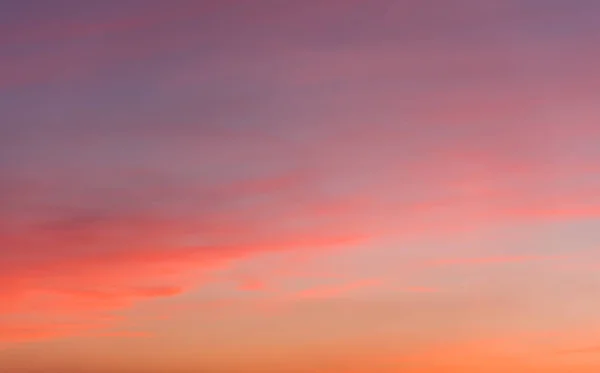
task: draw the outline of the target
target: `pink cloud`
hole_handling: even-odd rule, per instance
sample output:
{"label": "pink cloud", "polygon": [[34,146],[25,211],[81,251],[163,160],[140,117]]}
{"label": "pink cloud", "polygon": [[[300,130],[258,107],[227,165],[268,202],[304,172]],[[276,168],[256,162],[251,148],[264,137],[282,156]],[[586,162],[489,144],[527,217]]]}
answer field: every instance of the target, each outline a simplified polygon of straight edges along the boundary
{"label": "pink cloud", "polygon": [[[85,319],[86,323],[74,326],[57,325],[55,330],[50,322],[41,325],[36,333],[36,324],[19,327],[19,323],[0,329],[0,341],[22,341],[28,338],[39,339],[71,335],[85,331],[87,325],[95,325],[94,321],[108,313],[129,308],[145,299],[177,296],[198,286],[209,279],[209,273],[226,267],[234,261],[270,251],[309,249],[316,250],[359,243],[372,237],[368,231],[342,229],[342,212],[312,213],[313,206],[292,209],[277,202],[273,205],[263,204],[258,208],[226,207],[209,214],[202,211],[194,216],[182,219],[151,213],[131,215],[120,206],[114,211],[107,212],[61,209],[34,219],[5,226],[0,237],[4,255],[0,267],[3,280],[0,286],[0,317],[18,315],[44,319],[55,317]],[[266,187],[271,194],[287,193],[288,189],[305,188],[303,181],[273,182],[266,180],[229,190],[217,197],[226,203],[260,197]],[[246,281],[244,288],[258,289],[267,285],[259,281]],[[288,225],[299,221],[301,226]]]}
{"label": "pink cloud", "polygon": [[442,259],[431,262],[431,266],[441,266],[464,265],[481,265],[490,264],[513,263],[519,263],[537,261],[551,260],[568,258],[570,256],[562,255],[549,255],[545,256],[539,255],[532,255],[528,256],[524,255],[516,256],[496,256],[473,258]]}
{"label": "pink cloud", "polygon": [[[467,194],[445,197],[440,204],[426,194],[420,202],[389,204],[397,195],[378,192],[401,187],[398,183],[390,185],[374,183],[369,188],[348,193],[342,197],[329,197],[319,192],[319,187],[338,176],[319,172],[278,175],[217,186],[191,187],[184,190],[139,189],[139,195],[149,197],[138,206],[128,207],[128,194],[115,209],[110,199],[96,201],[94,195],[82,199],[84,209],[67,206],[57,209],[4,209],[7,223],[0,234],[3,258],[0,264],[3,280],[0,284],[0,313],[5,314],[32,314],[37,316],[87,314],[92,321],[99,315],[128,308],[146,299],[176,296],[196,287],[209,279],[208,272],[225,268],[235,261],[263,253],[285,250],[307,250],[318,254],[323,249],[352,246],[383,235],[400,235],[451,229],[455,220],[439,220],[444,208],[453,216],[462,216],[457,225],[471,226],[479,220],[479,214],[462,213],[463,202],[476,202],[481,189],[460,191]],[[13,202],[27,208],[40,202],[64,203],[60,192],[45,188],[16,188]],[[501,257],[442,259],[428,264],[434,266],[492,264],[552,259],[551,257],[514,255]],[[294,296],[300,298],[337,297],[355,290],[379,285],[377,281],[361,281],[352,283],[307,289]],[[527,211],[541,212],[524,215],[517,209],[495,206],[484,211],[491,222],[522,218],[536,220],[546,208],[541,204]],[[38,337],[55,335],[47,324],[41,332],[7,330],[0,336],[2,340],[24,339],[28,332]],[[277,274],[262,280],[260,276],[241,281],[243,289],[263,289],[270,286]],[[181,198],[192,203],[173,203],[174,208],[152,209],[152,203],[170,202],[172,198]],[[423,190],[428,193],[454,188],[441,179]],[[507,192],[491,184],[491,190],[508,198],[526,196],[527,192]],[[552,198],[554,204],[567,203],[576,197],[568,196],[563,200]],[[474,184],[485,179],[475,172],[470,179]],[[71,329],[60,326],[55,333],[68,335]],[[406,291],[433,291],[427,288],[413,288]]]}
{"label": "pink cloud", "polygon": [[402,288],[400,290],[405,292],[418,293],[435,293],[441,291],[437,288],[431,287],[413,286],[412,287]]}
{"label": "pink cloud", "polygon": [[[0,328],[0,340],[17,340],[75,334],[93,325],[99,314],[126,309],[146,299],[176,296],[208,281],[208,272],[230,267],[234,261],[268,252],[302,250],[319,254],[322,249],[343,248],[387,235],[428,235],[462,229],[471,230],[490,222],[524,222],[598,217],[600,201],[579,193],[582,185],[555,186],[557,180],[580,180],[590,176],[596,159],[579,154],[580,142],[595,138],[598,112],[578,106],[579,121],[564,120],[552,108],[574,105],[590,88],[589,72],[596,66],[582,64],[581,55],[540,50],[539,58],[562,63],[548,66],[547,74],[537,74],[535,64],[514,72],[506,56],[531,48],[528,42],[515,46],[510,34],[493,45],[479,46],[454,40],[444,33],[429,46],[410,42],[399,51],[395,43],[335,43],[305,29],[309,24],[322,31],[329,28],[328,17],[356,12],[363,2],[328,1],[245,9],[228,13],[227,7],[211,1],[209,9],[246,28],[249,34],[222,29],[215,40],[210,32],[174,31],[165,43],[137,32],[207,11],[203,6],[156,12],[88,23],[47,23],[11,34],[2,42],[56,43],[56,47],[7,57],[0,68],[2,89],[50,81],[66,90],[54,89],[47,99],[66,97],[64,107],[57,106],[56,112],[73,114],[76,118],[55,126],[18,112],[5,130],[18,140],[0,133],[2,150],[17,147],[14,167],[0,175],[3,192],[0,201],[0,315],[30,314],[42,318],[61,314],[89,316],[88,324],[37,324]],[[68,87],[74,77],[112,76],[113,70],[134,71],[148,67],[150,97],[134,110],[103,98],[105,85],[127,86],[137,81],[100,79],[81,91]],[[517,255],[504,257],[441,259],[430,265],[473,265],[541,260],[546,257]],[[368,281],[307,289],[295,295],[301,298],[340,296],[352,291],[377,285]],[[400,14],[419,35],[430,35],[432,24],[419,22],[423,8],[411,1]],[[189,51],[206,42],[224,46],[221,55],[201,53],[183,61],[170,58],[173,51]],[[186,96],[196,106],[215,115],[192,117],[178,93],[188,84],[195,92]],[[128,167],[156,169],[168,176],[154,184],[138,174],[131,176]],[[277,275],[241,280],[243,289],[265,289]],[[549,79],[564,89],[544,90],[542,101],[530,90]],[[39,183],[26,184],[11,173],[14,168],[35,174]],[[220,93],[201,91],[198,87],[213,87],[226,86],[225,103],[210,101]],[[497,14],[468,0],[464,5],[490,20]],[[251,91],[241,98],[226,95],[247,86],[264,88],[268,93]],[[163,102],[156,109],[170,120],[157,124],[144,117]],[[107,36],[106,43],[81,45],[72,42],[94,36]],[[41,121],[46,128],[28,127],[20,134],[16,124]],[[453,19],[462,19],[464,6],[446,8]],[[333,48],[305,47],[309,40],[337,45]],[[352,86],[339,92],[334,86],[352,77]],[[404,81],[407,91],[388,86],[389,81]],[[88,93],[90,105],[71,104]],[[26,112],[37,112],[40,99],[35,98]],[[140,109],[140,118],[117,116]],[[244,120],[222,120],[232,112]],[[96,98],[108,114],[97,113]],[[367,40],[379,40],[381,35],[364,35]],[[280,32],[264,32],[263,26],[273,27]],[[541,133],[548,134],[543,143],[538,140]],[[387,20],[389,27],[403,22]],[[200,84],[213,79],[217,84]]]}
{"label": "pink cloud", "polygon": [[343,296],[353,291],[377,286],[381,285],[381,281],[377,279],[367,279],[365,280],[354,281],[342,284],[332,285],[323,285],[302,290],[293,295],[292,298],[301,299],[337,298],[338,297]]}
{"label": "pink cloud", "polygon": [[265,281],[255,278],[245,278],[240,282],[239,287],[240,290],[251,291],[259,291],[264,290],[269,288],[269,286]]}

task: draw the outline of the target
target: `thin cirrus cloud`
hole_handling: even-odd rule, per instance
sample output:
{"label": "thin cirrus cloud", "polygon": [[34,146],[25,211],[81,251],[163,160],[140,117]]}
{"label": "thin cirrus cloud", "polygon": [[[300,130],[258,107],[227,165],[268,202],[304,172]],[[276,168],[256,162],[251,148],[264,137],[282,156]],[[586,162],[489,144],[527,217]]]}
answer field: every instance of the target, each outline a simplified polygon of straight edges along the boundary
{"label": "thin cirrus cloud", "polygon": [[[266,251],[326,247],[361,243],[372,236],[371,227],[386,227],[388,232],[395,227],[397,232],[414,230],[422,224],[429,227],[447,228],[449,224],[435,222],[439,212],[429,201],[413,204],[421,214],[414,214],[392,195],[377,195],[378,190],[386,191],[392,184],[378,184],[377,178],[370,185],[358,187],[358,192],[368,192],[376,204],[364,203],[365,197],[337,201],[317,189],[319,185],[330,181],[331,175],[305,178],[282,176],[220,186],[195,190],[187,185],[182,191],[158,186],[154,192],[146,186],[126,185],[117,190],[94,190],[80,180],[89,177],[85,171],[66,172],[64,181],[54,180],[48,190],[41,186],[18,183],[10,172],[3,179],[14,184],[3,204],[5,226],[2,233],[3,252],[2,313],[34,313],[38,318],[61,312],[69,314],[87,312],[92,319],[99,313],[124,309],[144,299],[176,295],[195,286],[186,273],[204,268],[218,268],[231,260]],[[51,323],[44,326],[34,324],[23,329],[3,329],[3,341],[14,341],[65,336],[82,333],[97,326],[93,323],[53,328]],[[480,213],[461,213],[462,197],[472,204],[476,197],[468,193],[445,199],[441,208],[459,212],[463,223],[477,217]],[[338,295],[350,290],[344,286],[334,289],[315,289],[304,296]],[[498,208],[482,210],[486,216],[505,218],[520,216]],[[438,183],[430,191],[451,189],[452,184]],[[520,196],[500,191],[500,195],[510,200]],[[403,223],[399,228],[390,223],[395,218]],[[466,264],[459,260],[448,264]],[[465,261],[474,264],[483,261]]]}
{"label": "thin cirrus cloud", "polygon": [[323,285],[302,290],[291,296],[299,299],[328,298],[333,298],[347,295],[353,291],[380,285],[381,281],[377,279],[366,279],[368,280],[356,281],[339,285],[328,285],[330,286]]}
{"label": "thin cirrus cloud", "polygon": [[[365,232],[323,232],[316,228],[287,229],[282,226],[277,236],[259,231],[275,224],[269,219],[257,225],[261,210],[250,214],[247,229],[243,226],[244,222],[225,222],[221,225],[210,224],[203,226],[201,218],[209,221],[212,216],[194,216],[183,222],[150,213],[140,216],[124,217],[131,212],[88,210],[48,210],[39,205],[30,211],[24,222],[17,222],[17,216],[3,216],[14,221],[3,230],[3,246],[12,248],[3,252],[2,310],[4,314],[26,313],[42,318],[52,314],[95,314],[127,308],[143,299],[173,296],[192,286],[184,273],[218,267],[231,260],[257,253],[273,250],[287,250],[306,247],[315,248],[357,243],[368,237]],[[26,331],[18,333],[7,330],[2,335],[9,339],[28,335]],[[239,230],[252,232],[236,239],[228,238],[230,232]],[[282,222],[291,217],[270,210]],[[34,336],[54,335],[50,329]],[[67,334],[70,329],[61,327],[56,333]],[[188,238],[193,233],[202,241],[195,243],[196,238]],[[303,219],[313,219],[308,211]],[[301,215],[294,215],[292,219],[298,219]]]}
{"label": "thin cirrus cloud", "polygon": [[505,263],[518,263],[548,260],[558,260],[568,258],[567,256],[554,255],[540,256],[529,256],[523,255],[521,256],[498,256],[467,258],[444,259],[436,260],[431,263],[432,266],[449,266],[472,265],[500,264]]}

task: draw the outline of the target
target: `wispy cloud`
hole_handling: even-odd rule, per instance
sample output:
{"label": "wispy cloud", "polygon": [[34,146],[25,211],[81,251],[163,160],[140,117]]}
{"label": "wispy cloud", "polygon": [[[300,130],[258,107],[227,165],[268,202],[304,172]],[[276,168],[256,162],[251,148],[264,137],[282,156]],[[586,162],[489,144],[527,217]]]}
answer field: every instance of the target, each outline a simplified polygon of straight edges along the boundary
{"label": "wispy cloud", "polygon": [[[181,296],[211,281],[224,280],[213,272],[232,268],[237,262],[269,253],[300,251],[320,256],[323,251],[360,245],[382,238],[444,237],[453,231],[472,232],[486,224],[590,221],[600,216],[597,169],[598,119],[596,93],[598,22],[571,22],[599,10],[590,1],[568,6],[513,0],[495,3],[469,0],[448,2],[318,0],[286,2],[183,1],[173,5],[135,1],[118,6],[117,2],[63,6],[37,3],[36,7],[9,0],[0,17],[0,112],[0,342],[20,342],[108,331],[122,320],[106,318],[146,301]],[[420,268],[480,266],[566,259],[564,255],[496,255],[464,256],[441,250]],[[285,295],[286,299],[335,299],[387,285],[386,279],[355,280],[362,274],[352,274],[331,285],[323,284]],[[229,276],[245,291],[272,290],[281,276],[314,276],[286,267]],[[437,287],[397,287],[398,292],[437,292]],[[234,307],[234,302],[214,302],[204,307]]]}
{"label": "wispy cloud", "polygon": [[292,298],[303,299],[335,298],[338,297],[343,296],[354,291],[381,285],[381,280],[377,279],[365,279],[367,280],[354,281],[346,283],[333,285],[322,285],[302,290],[293,295]]}
{"label": "wispy cloud", "polygon": [[472,265],[501,264],[504,263],[519,263],[540,261],[565,259],[571,257],[566,255],[545,255],[547,256],[539,255],[518,255],[514,256],[498,256],[480,257],[466,258],[444,259],[434,260],[429,264],[433,266],[449,266]]}

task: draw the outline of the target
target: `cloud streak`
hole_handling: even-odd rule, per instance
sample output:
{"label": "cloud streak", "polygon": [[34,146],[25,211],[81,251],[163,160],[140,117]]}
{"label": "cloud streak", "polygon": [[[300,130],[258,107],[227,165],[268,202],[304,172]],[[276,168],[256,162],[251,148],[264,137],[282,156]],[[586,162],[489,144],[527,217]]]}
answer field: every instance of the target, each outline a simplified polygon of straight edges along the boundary
{"label": "cloud streak", "polygon": [[[281,194],[298,187],[298,182],[283,183],[267,180],[222,189],[218,197],[209,192],[214,207],[196,212],[197,204],[190,205],[191,212],[182,217],[170,216],[168,209],[157,211],[144,204],[129,208],[124,204],[115,205],[95,192],[76,208],[47,208],[48,204],[61,203],[43,191],[41,198],[25,198],[17,208],[4,210],[1,240],[2,252],[0,297],[2,301],[1,313],[5,315],[28,314],[37,318],[52,315],[89,315],[92,321],[97,315],[130,307],[141,300],[175,296],[198,286],[209,272],[226,266],[232,261],[260,253],[283,250],[316,249],[355,244],[369,238],[368,231],[324,230],[318,225],[295,227],[289,223],[314,223],[314,219],[339,225],[334,213],[312,213],[313,207],[290,210],[278,203],[271,207],[267,204],[245,208],[235,204],[255,198],[264,198],[262,193]],[[71,329],[58,325],[55,332],[49,323],[38,335],[31,326],[26,329],[6,329],[0,334],[3,341],[24,339],[28,335],[37,338],[68,334]],[[29,207],[35,200],[43,203]]]}
{"label": "cloud streak", "polygon": [[326,286],[326,285],[305,289],[291,296],[300,299],[305,299],[334,298],[343,296],[354,291],[381,285],[381,281],[376,279],[368,279],[366,280],[358,281],[337,285],[332,285]]}

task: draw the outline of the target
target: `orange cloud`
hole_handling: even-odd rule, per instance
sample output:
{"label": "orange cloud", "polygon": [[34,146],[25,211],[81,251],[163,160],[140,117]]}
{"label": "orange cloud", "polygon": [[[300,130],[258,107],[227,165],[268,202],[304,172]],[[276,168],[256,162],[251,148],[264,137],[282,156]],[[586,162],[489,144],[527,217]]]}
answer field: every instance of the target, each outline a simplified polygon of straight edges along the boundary
{"label": "orange cloud", "polygon": [[51,339],[68,337],[76,335],[81,335],[91,331],[109,327],[109,324],[104,324],[96,322],[92,323],[82,323],[78,324],[74,323],[64,324],[53,322],[45,323],[26,323],[7,325],[0,324],[0,342],[4,343],[8,342],[13,343]]}
{"label": "orange cloud", "polygon": [[573,349],[568,349],[556,351],[556,353],[560,355],[581,354],[596,354],[600,353],[600,346],[592,346],[590,347],[579,348]]}

